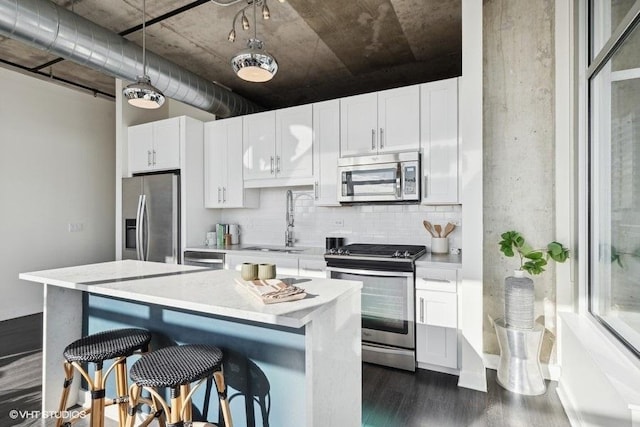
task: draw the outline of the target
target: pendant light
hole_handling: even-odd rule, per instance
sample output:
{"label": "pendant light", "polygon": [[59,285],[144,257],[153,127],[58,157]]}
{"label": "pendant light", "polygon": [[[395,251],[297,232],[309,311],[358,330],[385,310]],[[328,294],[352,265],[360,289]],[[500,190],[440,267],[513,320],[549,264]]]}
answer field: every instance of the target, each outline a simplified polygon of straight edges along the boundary
{"label": "pendant light", "polygon": [[142,40],[143,44],[142,47],[142,75],[137,77],[136,82],[129,85],[123,90],[123,95],[127,100],[130,105],[140,108],[149,109],[156,109],[162,106],[165,100],[165,96],[158,89],[151,85],[150,79],[146,72],[146,33],[145,29],[146,7],[146,0],[143,0]]}
{"label": "pendant light", "polygon": [[[274,57],[267,52],[264,48],[264,43],[257,38],[257,34],[256,11],[258,0],[253,0],[253,15],[254,37],[249,39],[247,45],[247,49],[242,50],[231,59],[231,65],[238,76],[244,80],[252,82],[265,82],[271,80],[278,70],[278,65]],[[270,13],[265,0],[264,0],[262,9],[263,19],[269,19]],[[233,28],[229,36],[230,41],[235,41],[235,28]]]}

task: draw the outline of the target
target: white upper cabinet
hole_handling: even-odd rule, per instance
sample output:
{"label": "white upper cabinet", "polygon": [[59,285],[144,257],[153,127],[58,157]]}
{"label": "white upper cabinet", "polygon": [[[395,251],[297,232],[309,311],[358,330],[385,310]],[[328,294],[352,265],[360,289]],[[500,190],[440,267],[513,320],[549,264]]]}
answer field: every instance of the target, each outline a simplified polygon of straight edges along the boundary
{"label": "white upper cabinet", "polygon": [[276,148],[275,152],[276,162],[276,178],[300,178],[313,176],[313,147],[312,104],[276,110]]}
{"label": "white upper cabinet", "polygon": [[314,169],[316,173],[314,184],[314,196],[315,204],[319,206],[340,206],[337,199],[338,183],[338,177],[337,164],[340,148],[340,104],[339,100],[333,100],[313,104],[314,161]]}
{"label": "white upper cabinet", "polygon": [[205,190],[205,208],[224,208],[257,207],[259,198],[257,190],[245,190],[243,186],[242,149],[242,142],[243,122],[242,117],[237,117],[205,123],[204,128],[204,168]]}
{"label": "white upper cabinet", "polygon": [[341,157],[367,154],[377,154],[377,93],[369,93],[340,99],[340,114],[341,142],[340,155]]}
{"label": "white upper cabinet", "polygon": [[420,86],[409,86],[400,88],[349,97],[340,100],[341,130],[341,148],[340,153],[341,157],[413,150],[418,150],[420,145]]}
{"label": "white upper cabinet", "polygon": [[252,187],[263,187],[283,185],[311,184],[313,177],[313,146],[312,105],[307,105],[294,107],[244,116],[243,121],[243,164],[245,185]]}
{"label": "white upper cabinet", "polygon": [[128,127],[128,147],[129,173],[137,173],[161,170],[180,169],[180,117],[169,119]]}
{"label": "white upper cabinet", "polygon": [[459,148],[458,133],[458,78],[454,78],[421,85],[421,137],[423,178],[422,179],[422,204],[452,204],[459,203],[459,182],[458,178],[459,170],[459,159],[458,152]]}
{"label": "white upper cabinet", "polygon": [[244,179],[248,180],[275,178],[275,111],[268,111],[249,115],[243,117],[243,159]]}

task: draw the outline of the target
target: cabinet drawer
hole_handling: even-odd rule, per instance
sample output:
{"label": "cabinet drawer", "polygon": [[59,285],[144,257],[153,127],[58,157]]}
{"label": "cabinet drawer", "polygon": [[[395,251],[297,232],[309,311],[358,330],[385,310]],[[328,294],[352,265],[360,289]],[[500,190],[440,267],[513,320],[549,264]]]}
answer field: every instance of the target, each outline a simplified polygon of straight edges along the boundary
{"label": "cabinet drawer", "polygon": [[311,277],[326,278],[326,261],[323,260],[305,259],[300,258],[299,261],[299,275],[305,277]]}
{"label": "cabinet drawer", "polygon": [[416,270],[416,290],[426,290],[456,293],[457,291],[457,271],[454,269],[442,269],[418,267]]}
{"label": "cabinet drawer", "polygon": [[457,296],[455,293],[419,290],[416,293],[416,323],[424,324],[434,326],[453,328],[457,328]]}

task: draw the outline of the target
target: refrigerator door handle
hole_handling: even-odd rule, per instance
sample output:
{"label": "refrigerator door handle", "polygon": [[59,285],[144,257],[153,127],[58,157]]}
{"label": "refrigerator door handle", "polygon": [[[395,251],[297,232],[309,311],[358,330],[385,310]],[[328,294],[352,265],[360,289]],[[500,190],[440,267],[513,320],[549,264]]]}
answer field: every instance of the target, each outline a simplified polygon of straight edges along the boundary
{"label": "refrigerator door handle", "polygon": [[141,229],[141,256],[142,254],[141,261],[148,261],[148,254],[149,232],[149,225],[147,209],[146,202],[146,195],[142,195],[141,198],[142,201],[141,206],[141,212],[140,216],[142,221],[140,229]]}
{"label": "refrigerator door handle", "polygon": [[142,201],[142,195],[139,195],[138,200],[136,216],[136,255],[138,260],[142,260],[142,256],[141,252],[142,250],[142,219],[141,215]]}

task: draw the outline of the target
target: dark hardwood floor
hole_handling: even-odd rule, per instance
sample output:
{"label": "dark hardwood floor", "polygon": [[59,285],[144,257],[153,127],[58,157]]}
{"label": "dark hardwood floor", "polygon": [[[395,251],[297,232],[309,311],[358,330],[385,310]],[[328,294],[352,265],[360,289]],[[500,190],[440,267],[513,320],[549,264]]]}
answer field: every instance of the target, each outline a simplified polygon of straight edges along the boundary
{"label": "dark hardwood floor", "polygon": [[[569,426],[568,420],[555,391],[557,383],[549,381],[547,394],[533,397],[517,395],[509,392],[497,385],[495,371],[487,370],[488,392],[484,393],[457,387],[457,376],[421,370],[411,373],[369,364],[363,364],[363,406],[362,425],[367,427],[468,426],[543,427]],[[27,426],[41,425],[38,419],[24,418],[12,419],[9,411],[36,411],[40,410],[42,361],[42,316],[38,314],[17,319],[0,322],[0,427]],[[84,423],[78,423],[74,427],[81,427]]]}

